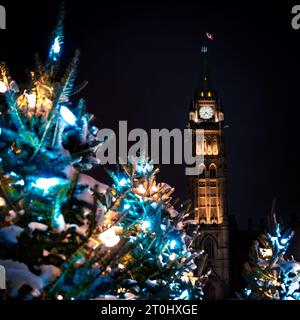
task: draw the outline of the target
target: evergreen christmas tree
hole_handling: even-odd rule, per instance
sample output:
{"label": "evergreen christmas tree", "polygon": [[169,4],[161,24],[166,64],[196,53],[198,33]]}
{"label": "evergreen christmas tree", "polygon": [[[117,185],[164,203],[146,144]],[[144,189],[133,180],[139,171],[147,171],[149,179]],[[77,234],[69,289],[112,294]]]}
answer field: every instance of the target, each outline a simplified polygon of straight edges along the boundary
{"label": "evergreen christmas tree", "polygon": [[[173,191],[168,185],[156,182],[154,169],[151,163],[141,157],[130,161],[116,172],[110,172],[114,187],[109,188],[84,173],[98,163],[95,153],[100,144],[96,137],[98,129],[93,125],[93,116],[86,112],[85,103],[81,99],[75,106],[71,102],[71,97],[77,94],[86,84],[75,86],[79,54],[77,51],[64,76],[60,75],[59,65],[63,44],[63,25],[64,11],[61,7],[57,26],[53,33],[48,58],[44,65],[37,57],[36,69],[30,73],[30,82],[26,88],[20,88],[11,77],[5,63],[0,68],[0,91],[6,100],[1,107],[0,129],[0,264],[6,268],[8,297],[28,299],[105,299],[111,297],[118,299],[183,299],[202,298],[202,284],[208,275],[196,277],[194,259],[199,254],[192,251],[193,236],[197,234],[193,221],[189,219],[188,206],[183,206],[177,211],[172,204],[170,196]],[[192,225],[194,234],[187,236],[187,229]]]}
{"label": "evergreen christmas tree", "polygon": [[20,88],[10,75],[7,66],[2,62],[0,69],[0,90],[6,99],[1,107],[0,128],[1,132],[0,143],[0,262],[6,269],[10,296],[39,295],[43,288],[60,274],[59,267],[83,242],[99,222],[104,212],[102,207],[97,204],[99,194],[105,192],[106,187],[83,173],[99,161],[93,156],[99,143],[96,139],[97,129],[92,123],[93,117],[85,111],[85,103],[81,99],[74,107],[69,99],[78,92],[84,84],[75,88],[75,82],[79,53],[76,53],[64,75],[60,76],[59,65],[63,43],[63,25],[64,11],[61,7],[57,26],[52,34],[50,51],[46,62],[43,66],[37,56],[35,70],[30,73],[30,81],[26,88]]}
{"label": "evergreen christmas tree", "polygon": [[189,219],[188,206],[180,206],[180,210],[176,210],[171,204],[170,194],[174,191],[168,184],[156,182],[156,173],[150,161],[141,158],[130,161],[116,172],[109,172],[113,180],[113,187],[108,189],[101,201],[103,206],[107,209],[102,222],[94,231],[90,237],[70,258],[65,264],[63,273],[57,281],[49,288],[48,295],[68,299],[85,299],[91,297],[118,299],[199,299],[203,296],[202,287],[208,275],[197,277],[193,274],[196,267],[193,259],[200,254],[192,251],[193,237],[187,235],[188,228],[192,229],[197,234],[194,221]]}
{"label": "evergreen christmas tree", "polygon": [[249,255],[250,261],[245,263],[244,268],[243,275],[247,282],[247,286],[239,297],[243,299],[260,300],[300,300],[300,263],[295,261],[292,256],[290,260],[286,256],[286,252],[293,236],[294,232],[290,230],[284,230],[281,225],[277,222],[275,213],[273,213],[270,220],[269,227],[270,231],[261,235],[253,244]]}

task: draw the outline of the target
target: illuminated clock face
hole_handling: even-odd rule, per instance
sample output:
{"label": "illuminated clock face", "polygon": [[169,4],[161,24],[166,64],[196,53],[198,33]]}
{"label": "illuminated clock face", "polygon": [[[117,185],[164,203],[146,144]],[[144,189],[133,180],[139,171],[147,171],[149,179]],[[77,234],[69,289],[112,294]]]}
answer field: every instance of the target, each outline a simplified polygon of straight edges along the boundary
{"label": "illuminated clock face", "polygon": [[201,108],[200,106],[199,114],[202,119],[207,120],[212,118],[214,114],[214,109],[210,106],[202,106]]}

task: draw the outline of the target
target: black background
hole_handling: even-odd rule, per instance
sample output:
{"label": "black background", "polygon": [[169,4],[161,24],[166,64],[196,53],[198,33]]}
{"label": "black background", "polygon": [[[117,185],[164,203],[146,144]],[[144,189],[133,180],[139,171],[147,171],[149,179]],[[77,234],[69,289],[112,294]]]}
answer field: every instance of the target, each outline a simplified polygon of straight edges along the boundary
{"label": "black background", "polygon": [[[210,62],[215,84],[225,109],[227,153],[229,176],[229,208],[231,214],[235,214],[241,227],[245,227],[249,216],[257,221],[269,212],[273,198],[277,197],[277,210],[283,217],[295,214],[300,211],[299,192],[300,171],[298,167],[300,87],[298,76],[300,72],[300,32],[291,28],[291,7],[297,3],[277,2],[233,2],[219,3],[212,1],[127,2],[67,1],[66,34],[64,52],[64,61],[68,62],[76,48],[80,48],[82,53],[78,80],[88,80],[89,84],[82,94],[86,99],[89,111],[95,114],[97,127],[117,129],[119,120],[129,120],[129,128],[185,128],[187,123],[189,103],[199,79],[201,45],[206,31],[212,33],[215,38],[210,56]],[[45,58],[48,51],[50,33],[55,24],[59,1],[23,1],[0,2],[7,9],[7,30],[0,30],[0,59],[7,62],[15,79],[21,82],[25,81],[25,67],[32,67],[34,53],[38,52]],[[184,199],[188,198],[183,166],[171,165],[162,167],[160,178],[176,188],[176,195]],[[91,173],[100,180],[108,182],[106,175],[101,167]]]}

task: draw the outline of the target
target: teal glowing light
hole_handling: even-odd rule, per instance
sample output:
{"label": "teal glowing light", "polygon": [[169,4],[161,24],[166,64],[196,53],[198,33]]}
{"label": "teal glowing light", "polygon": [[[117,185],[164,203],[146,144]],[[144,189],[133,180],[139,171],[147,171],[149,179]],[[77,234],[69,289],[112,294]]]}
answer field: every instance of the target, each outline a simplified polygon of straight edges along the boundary
{"label": "teal glowing light", "polygon": [[53,48],[53,52],[56,54],[57,54],[59,53],[61,49],[58,37],[57,36],[54,40]]}
{"label": "teal glowing light", "polygon": [[127,183],[128,185],[128,179],[124,178],[123,178],[119,181],[119,185],[122,187],[124,187]]}
{"label": "teal glowing light", "polygon": [[251,293],[253,291],[250,289],[245,289],[245,293],[248,297]]}
{"label": "teal glowing light", "polygon": [[129,204],[125,204],[124,207],[125,210],[127,210],[131,207],[130,206]]}
{"label": "teal glowing light", "polygon": [[11,171],[10,174],[10,176],[15,177],[17,177],[17,174],[15,172]]}
{"label": "teal glowing light", "polygon": [[148,221],[143,221],[141,225],[142,228],[144,229],[148,229],[151,225],[152,224]]}
{"label": "teal glowing light", "polygon": [[32,182],[32,186],[38,188],[38,189],[42,189],[45,193],[48,193],[50,188],[55,186],[59,184],[60,184],[60,179],[55,177],[51,177],[53,178],[39,178],[34,182]]}
{"label": "teal glowing light", "polygon": [[20,180],[18,180],[18,181],[13,184],[15,185],[19,185],[24,186],[25,184],[24,180],[22,179]]}
{"label": "teal glowing light", "polygon": [[57,36],[54,40],[52,45],[50,49],[49,56],[49,57],[55,61],[57,61],[59,57],[61,50],[61,44],[59,36]]}
{"label": "teal glowing light", "polygon": [[171,240],[169,246],[171,250],[175,249],[177,243],[176,240]]}
{"label": "teal glowing light", "polygon": [[185,290],[181,293],[181,295],[175,300],[188,300],[189,298],[189,293],[187,289]]}
{"label": "teal glowing light", "polygon": [[70,111],[70,109],[65,106],[61,106],[60,109],[60,113],[62,117],[68,124],[73,126],[76,122],[76,118],[74,114]]}

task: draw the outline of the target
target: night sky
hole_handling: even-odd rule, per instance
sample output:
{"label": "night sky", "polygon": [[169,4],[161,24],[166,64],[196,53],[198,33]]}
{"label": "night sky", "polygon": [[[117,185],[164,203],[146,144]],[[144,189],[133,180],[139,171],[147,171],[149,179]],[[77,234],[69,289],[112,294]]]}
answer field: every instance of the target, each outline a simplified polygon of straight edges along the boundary
{"label": "night sky", "polygon": [[[300,81],[300,30],[296,31],[291,28],[291,5],[272,2],[266,3],[242,2],[234,4],[200,0],[196,2],[126,2],[119,4],[114,1],[104,3],[93,1],[82,1],[77,5],[72,1],[67,1],[66,35],[63,59],[68,62],[77,47],[82,51],[78,81],[89,80],[89,85],[81,94],[87,100],[88,110],[96,116],[96,123],[99,128],[118,128],[118,120],[129,120],[129,128],[186,128],[190,100],[199,83],[200,53],[204,34],[207,30],[216,37],[210,55],[210,64],[215,84],[224,107],[226,123],[229,127],[226,131],[229,191],[229,212],[235,215],[241,227],[245,227],[250,217],[257,221],[269,212],[273,198],[277,197],[277,211],[284,217],[300,212],[299,189],[300,174],[298,157],[299,151]],[[47,54],[50,32],[55,24],[59,1],[23,1],[12,0],[0,3],[7,7],[7,30],[0,30],[0,59],[7,62],[15,79],[23,83],[26,68],[32,67],[34,53],[39,52],[44,59]],[[171,165],[162,167],[160,178],[176,188],[176,195],[184,200],[188,197],[183,166]],[[102,167],[91,173],[100,181],[109,182]]]}

